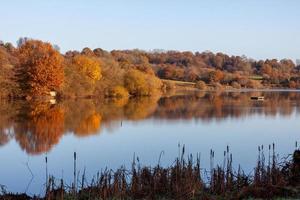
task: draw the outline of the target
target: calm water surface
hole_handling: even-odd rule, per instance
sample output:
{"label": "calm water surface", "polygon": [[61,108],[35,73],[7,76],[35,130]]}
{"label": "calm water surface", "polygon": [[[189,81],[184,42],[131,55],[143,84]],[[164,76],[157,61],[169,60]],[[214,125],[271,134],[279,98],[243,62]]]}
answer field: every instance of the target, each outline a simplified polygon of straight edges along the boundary
{"label": "calm water surface", "polygon": [[[0,102],[0,185],[5,185],[9,191],[18,192],[26,192],[30,194],[43,194],[46,174],[45,156],[48,156],[48,172],[58,178],[63,178],[70,184],[73,177],[73,152],[77,151],[77,169],[81,172],[86,171],[87,178],[91,179],[97,172],[106,167],[114,169],[123,165],[130,167],[131,162],[134,154],[138,156],[141,163],[145,165],[157,165],[160,153],[164,152],[160,163],[167,166],[172,163],[178,154],[178,144],[185,144],[187,153],[201,153],[202,168],[209,168],[209,150],[214,148],[216,157],[215,163],[222,163],[222,154],[228,144],[233,154],[233,164],[236,168],[240,164],[245,171],[250,173],[255,165],[257,157],[257,145],[266,145],[275,142],[278,155],[285,156],[292,152],[295,147],[295,141],[300,140],[300,93],[296,91],[282,91],[270,92],[218,93],[199,93],[173,96],[169,97],[155,97],[149,98],[112,100],[104,102],[89,100],[66,101],[53,105],[42,103],[33,103],[29,105],[25,102]],[[265,95],[265,101],[261,102],[249,100],[252,95]]]}

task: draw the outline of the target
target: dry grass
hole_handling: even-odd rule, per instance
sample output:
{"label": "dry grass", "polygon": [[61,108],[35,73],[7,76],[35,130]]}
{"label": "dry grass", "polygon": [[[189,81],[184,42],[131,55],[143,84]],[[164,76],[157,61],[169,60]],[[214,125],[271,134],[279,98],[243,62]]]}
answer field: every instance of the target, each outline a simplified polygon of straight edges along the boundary
{"label": "dry grass", "polygon": [[179,86],[195,86],[196,83],[192,82],[184,81],[178,81],[174,80],[160,79],[164,82],[170,82],[175,84]]}
{"label": "dry grass", "polygon": [[[274,144],[265,149],[262,145],[258,149],[258,159],[253,175],[246,175],[240,167],[234,172],[232,165],[232,156],[228,146],[224,154],[224,161],[222,165],[218,165],[214,168],[214,151],[211,150],[210,156],[211,168],[205,178],[205,170],[201,168],[200,156],[185,155],[185,148],[183,147],[180,155],[170,167],[164,167],[159,164],[154,167],[144,167],[139,163],[138,158],[134,158],[132,164],[131,169],[126,169],[122,167],[115,171],[107,169],[100,172],[88,183],[85,177],[85,172],[79,177],[76,171],[76,156],[74,156],[74,182],[69,186],[62,180],[56,180],[50,176],[46,185],[46,193],[44,199],[50,200],[55,199],[248,199],[252,198],[256,199],[260,198],[264,199],[285,198],[300,198],[300,150],[295,150],[291,158],[286,158],[280,162],[275,153],[275,146]],[[4,193],[0,199],[15,199],[15,195]],[[20,198],[26,199],[26,195],[20,196]]]}

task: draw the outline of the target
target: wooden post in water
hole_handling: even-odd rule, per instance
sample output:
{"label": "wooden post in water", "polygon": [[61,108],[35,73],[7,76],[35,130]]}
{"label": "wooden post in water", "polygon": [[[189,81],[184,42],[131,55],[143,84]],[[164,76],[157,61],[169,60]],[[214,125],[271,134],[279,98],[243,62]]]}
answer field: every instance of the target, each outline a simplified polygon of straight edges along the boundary
{"label": "wooden post in water", "polygon": [[48,165],[47,153],[45,157],[46,171],[46,186],[45,184],[46,188],[46,194],[48,191],[47,192],[48,189],[48,168],[47,163]]}
{"label": "wooden post in water", "polygon": [[210,177],[211,181],[210,182],[212,192],[214,189],[214,152],[211,148],[210,153]]}
{"label": "wooden post in water", "polygon": [[60,188],[60,199],[63,200],[64,198],[64,185],[63,178],[61,179]]}
{"label": "wooden post in water", "polygon": [[77,156],[75,151],[74,153],[74,175],[73,173],[74,177],[74,181],[73,185],[74,189],[73,187],[74,191],[74,195],[76,195],[77,188],[76,183],[77,182],[76,179],[76,160]]}

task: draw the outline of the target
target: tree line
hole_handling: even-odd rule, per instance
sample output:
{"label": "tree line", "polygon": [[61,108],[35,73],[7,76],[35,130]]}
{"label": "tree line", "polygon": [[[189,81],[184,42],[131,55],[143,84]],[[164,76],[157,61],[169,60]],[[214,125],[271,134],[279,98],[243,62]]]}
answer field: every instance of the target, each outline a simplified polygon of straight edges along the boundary
{"label": "tree line", "polygon": [[83,97],[117,97],[140,96],[150,96],[175,87],[167,82],[160,81],[162,79],[193,82],[198,89],[206,90],[208,86],[215,89],[230,88],[300,88],[299,67],[292,60],[284,59],[279,61],[275,59],[258,61],[242,56],[231,56],[221,53],[204,52],[200,53],[169,51],[115,50],[109,52],[99,48],[93,49],[85,48],[80,51],[69,51],[63,54],[59,52],[59,47],[43,41],[26,38],[19,38],[16,47],[10,43],[0,42],[0,97],[21,98],[31,99],[35,97],[47,95],[51,91],[56,91],[60,97],[68,98]]}

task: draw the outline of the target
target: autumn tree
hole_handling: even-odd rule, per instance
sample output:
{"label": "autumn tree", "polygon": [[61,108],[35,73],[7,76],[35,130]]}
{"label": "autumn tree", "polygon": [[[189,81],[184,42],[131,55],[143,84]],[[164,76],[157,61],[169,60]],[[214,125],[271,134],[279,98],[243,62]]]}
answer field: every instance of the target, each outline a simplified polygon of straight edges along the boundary
{"label": "autumn tree", "polygon": [[131,95],[138,96],[149,96],[155,94],[162,86],[162,82],[155,76],[146,74],[138,70],[130,70],[125,76],[124,80],[124,84],[126,88]]}
{"label": "autumn tree", "polygon": [[119,63],[106,53],[103,53],[101,57],[101,71],[102,77],[100,81],[97,81],[95,88],[94,94],[98,96],[102,96],[103,94],[109,96],[110,96],[111,91],[115,89],[113,87],[124,86],[124,74],[125,74],[127,70],[123,69],[119,64]]}
{"label": "autumn tree", "polygon": [[64,66],[65,74],[65,83],[62,90],[64,97],[82,97],[94,95],[96,83],[102,78],[102,73],[101,64],[100,60],[95,57],[91,57],[86,55],[75,54],[74,56],[70,55],[65,58]]}
{"label": "autumn tree", "polygon": [[102,76],[101,72],[101,68],[100,63],[97,59],[83,55],[78,55],[74,57],[73,61],[75,64],[82,72],[83,73],[88,76],[91,80],[96,81],[100,80]]}
{"label": "autumn tree", "polygon": [[17,42],[17,46],[20,47],[26,43],[27,41],[32,40],[30,38],[26,37],[22,37],[18,39]]}
{"label": "autumn tree", "polygon": [[269,64],[263,64],[261,68],[261,72],[264,74],[268,75],[270,78],[272,76],[273,70],[271,65]]}
{"label": "autumn tree", "polygon": [[94,52],[89,48],[88,47],[84,48],[81,52],[82,55],[90,56],[94,56]]}
{"label": "autumn tree", "polygon": [[211,61],[213,65],[214,66],[218,69],[222,69],[224,63],[224,59],[222,54],[220,53],[217,54],[217,55],[213,57]]}
{"label": "autumn tree", "polygon": [[149,91],[145,77],[143,76],[142,72],[141,72],[137,70],[131,70],[126,74],[125,79],[125,86],[131,95],[139,96],[148,95]]}
{"label": "autumn tree", "polygon": [[224,73],[222,71],[218,70],[214,71],[211,71],[209,74],[209,81],[212,83],[216,82],[220,82],[224,77]]}
{"label": "autumn tree", "polygon": [[64,79],[64,71],[62,66],[63,58],[52,46],[50,43],[46,43],[38,40],[26,40],[18,49],[19,66],[16,69],[16,78],[20,88],[24,92],[32,96],[39,95],[47,94],[50,90],[58,90],[62,84]]}
{"label": "autumn tree", "polygon": [[[271,59],[256,61],[245,56],[231,56],[221,53],[215,53],[207,51],[203,52],[186,52],[157,50],[149,52],[137,49],[131,50],[114,50],[110,52],[99,48],[93,50],[87,47],[80,51],[69,51],[64,54],[64,60],[60,55],[57,46],[28,38],[20,38],[17,42],[17,49],[10,43],[0,42],[0,98],[5,97],[16,97],[11,94],[19,94],[31,96],[43,95],[51,90],[58,90],[63,97],[120,96],[127,96],[126,90],[132,95],[151,95],[154,90],[166,90],[166,83],[162,88],[157,87],[161,84],[158,78],[183,81],[187,81],[197,83],[200,79],[211,86],[222,84],[228,86],[230,85],[237,88],[242,87],[262,87],[258,84],[262,83],[264,87],[285,87],[289,86],[294,87],[299,84],[300,70],[300,65],[296,66],[292,60],[286,59],[281,60]],[[253,77],[258,77],[262,82],[252,82]]]}
{"label": "autumn tree", "polygon": [[8,52],[7,51],[5,48],[0,46],[0,89],[1,87],[0,94],[0,98],[5,98],[14,96],[18,93],[17,89],[17,85],[14,79],[14,65],[16,65],[17,61],[17,59]]}

